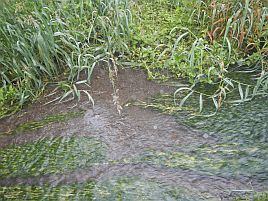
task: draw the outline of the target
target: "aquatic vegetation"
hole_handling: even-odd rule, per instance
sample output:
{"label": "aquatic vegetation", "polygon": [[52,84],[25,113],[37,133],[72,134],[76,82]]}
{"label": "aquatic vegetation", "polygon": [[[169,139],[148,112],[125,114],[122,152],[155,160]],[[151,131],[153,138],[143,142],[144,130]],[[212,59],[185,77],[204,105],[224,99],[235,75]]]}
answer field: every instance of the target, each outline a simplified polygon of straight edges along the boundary
{"label": "aquatic vegetation", "polygon": [[85,168],[101,162],[106,158],[106,145],[96,139],[87,137],[57,137],[55,138],[46,138],[33,142],[18,146],[12,146],[0,150],[0,170],[1,168],[0,177],[8,177],[21,176],[21,177],[42,175],[51,174],[51,173],[56,174],[64,173],[72,171],[78,168]]}
{"label": "aquatic vegetation", "polygon": [[175,115],[178,121],[179,122],[199,131],[209,134],[225,143],[233,142],[250,145],[254,144],[265,143],[268,141],[267,134],[268,126],[266,122],[268,122],[268,113],[264,108],[268,107],[268,102],[266,101],[266,97],[260,97],[248,102],[241,104],[225,104],[216,115],[208,115],[214,112],[213,103],[211,102],[206,102],[207,104],[203,107],[207,110],[201,115],[199,115],[198,96],[193,96],[184,104],[185,110],[174,104],[173,96],[164,95],[166,96],[159,96],[151,98],[148,103],[142,102],[132,103],[140,106],[157,110],[170,114]]}
{"label": "aquatic vegetation", "polygon": [[268,200],[268,194],[264,192],[259,192],[255,193],[257,192],[252,192],[251,195],[247,196],[248,197],[242,198],[241,197],[234,200],[239,201],[251,201],[249,200],[258,201],[264,201]]}
{"label": "aquatic vegetation", "polygon": [[165,200],[192,201],[203,200],[203,196],[189,191],[186,189],[181,189],[177,187],[167,186],[156,181],[146,181],[141,179],[125,177],[126,178],[113,178],[110,180],[105,180],[101,182],[93,182],[95,181],[79,184],[66,185],[54,186],[20,186],[0,187],[0,199],[7,200],[19,200],[23,199],[30,200],[90,200],[160,200],[158,199]]}
{"label": "aquatic vegetation", "polygon": [[92,200],[93,198],[93,194],[92,190],[94,189],[95,183],[96,182],[89,182],[85,184],[77,184],[58,186],[52,187],[54,186],[20,186],[4,187],[0,187],[0,200],[55,200]]}
{"label": "aquatic vegetation", "polygon": [[139,162],[146,163],[173,168],[188,169],[199,172],[206,175],[214,175],[223,176],[228,178],[232,178],[247,177],[256,179],[267,184],[268,171],[267,166],[268,168],[267,159],[268,149],[267,145],[251,146],[244,146],[240,144],[219,144],[217,145],[206,145],[199,147],[180,147],[181,150],[176,152],[155,150],[149,150],[137,157],[129,160],[130,163],[135,162],[135,163]]}
{"label": "aquatic vegetation", "polygon": [[[149,103],[142,103],[144,107],[154,108],[177,116],[178,121],[209,134],[205,137],[215,136],[215,144],[193,147],[174,146],[172,151],[150,149],[135,157],[117,161],[107,161],[107,146],[98,139],[86,137],[59,137],[45,138],[17,146],[13,145],[0,150],[0,178],[8,179],[71,173],[77,170],[105,163],[111,165],[151,164],[164,169],[186,169],[202,175],[218,175],[227,179],[252,178],[261,185],[267,186],[268,171],[267,122],[266,102],[268,85],[267,60],[267,19],[268,11],[266,1],[202,0],[142,0],[136,1],[120,0],[75,0],[55,1],[47,0],[33,1],[5,0],[0,2],[0,119],[18,110],[26,103],[36,100],[50,84],[55,90],[46,96],[57,97],[47,103],[80,99],[83,94],[94,104],[93,100],[87,89],[79,86],[89,86],[93,69],[99,64],[106,63],[113,89],[116,91],[115,81],[119,65],[143,68],[147,71],[149,79],[172,80],[178,88],[174,95],[155,98]],[[0,187],[0,199],[50,199],[144,200],[200,200],[198,193],[165,185],[157,181],[147,181],[137,178],[112,178],[107,181],[93,182],[53,187],[49,186],[22,186]],[[11,134],[23,134],[24,131],[37,129],[53,122],[59,122],[78,117],[82,113],[64,113],[19,125],[13,130],[6,133],[1,133],[1,137]],[[266,199],[266,194],[255,198]],[[58,91],[62,91],[63,95],[56,95]],[[178,83],[178,79],[183,79],[183,83]]]}
{"label": "aquatic vegetation", "polygon": [[157,180],[145,180],[140,178],[122,177],[118,178],[112,178],[107,181],[99,182],[94,190],[94,194],[97,199],[104,200],[163,200],[168,200],[189,201],[193,201],[202,200],[206,197],[196,192],[192,192],[189,190],[183,188],[165,185],[164,183],[158,183]]}
{"label": "aquatic vegetation", "polygon": [[81,111],[82,112],[68,112],[54,115],[48,116],[38,121],[29,121],[25,123],[21,124],[20,124],[13,129],[2,133],[0,131],[0,137],[3,136],[3,137],[7,135],[14,134],[18,134],[26,131],[38,129],[48,125],[52,123],[67,121],[80,116],[85,113]]}
{"label": "aquatic vegetation", "polygon": [[[223,175],[229,177],[235,177],[238,175],[249,177],[253,177],[267,183],[268,174],[267,163],[268,150],[267,143],[267,121],[268,116],[267,111],[262,108],[267,108],[267,103],[266,98],[261,98],[245,103],[237,105],[231,104],[223,106],[218,113],[208,118],[198,114],[198,109],[195,108],[198,106],[198,99],[191,97],[185,105],[187,111],[183,110],[178,106],[174,105],[172,96],[158,96],[151,99],[150,103],[136,103],[136,104],[162,111],[176,116],[178,122],[190,127],[204,134],[204,136],[216,138],[218,142],[213,145],[205,145],[201,147],[178,148],[178,152],[173,153],[153,151],[148,153],[148,160],[146,152],[143,157],[147,161],[153,161],[152,164],[164,165],[169,167],[173,167],[189,169],[215,174]],[[213,104],[205,109],[209,111],[213,111]]]}

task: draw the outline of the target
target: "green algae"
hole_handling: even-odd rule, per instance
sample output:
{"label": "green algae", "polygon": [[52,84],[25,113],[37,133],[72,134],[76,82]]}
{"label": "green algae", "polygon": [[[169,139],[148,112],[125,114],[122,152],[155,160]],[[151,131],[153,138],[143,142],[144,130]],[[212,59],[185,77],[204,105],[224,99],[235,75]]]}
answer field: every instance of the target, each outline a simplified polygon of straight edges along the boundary
{"label": "green algae", "polygon": [[26,131],[35,130],[39,128],[41,128],[50,124],[54,123],[67,121],[71,119],[76,118],[84,114],[83,110],[78,112],[68,112],[54,115],[48,116],[38,121],[31,121],[24,123],[20,124],[13,129],[5,132],[0,133],[0,137],[12,134],[16,134],[21,133]]}
{"label": "green algae", "polygon": [[11,200],[15,201],[28,200],[82,200],[80,201],[89,200],[93,200],[93,195],[92,190],[94,189],[95,183],[93,182],[88,182],[90,183],[82,184],[77,184],[58,186],[54,187],[46,186],[18,186],[4,187],[0,187],[0,200]]}
{"label": "green algae", "polygon": [[93,181],[79,184],[52,186],[20,186],[0,187],[0,200],[82,200],[80,201],[89,200],[116,200],[118,201],[123,200],[127,201],[142,200],[165,200],[188,201],[211,200],[208,195],[204,196],[195,192],[190,191],[184,188],[169,186],[154,180],[146,180],[134,177],[118,177],[98,182]]}
{"label": "green algae", "polygon": [[[94,192],[94,194],[98,200],[123,200],[127,201],[140,200],[162,200],[191,201],[195,201],[202,200],[206,197],[197,193],[183,188],[165,185],[164,183],[161,183],[154,180],[145,180],[141,178],[131,177],[132,178],[126,177],[120,178],[113,178],[107,181],[100,182]],[[206,200],[210,200],[208,197]]]}
{"label": "green algae", "polygon": [[267,183],[268,171],[268,163],[267,159],[268,153],[268,145],[258,146],[260,147],[252,146],[244,146],[237,144],[222,144],[220,145],[205,145],[197,147],[187,147],[183,148],[181,147],[179,151],[171,151],[149,150],[135,158],[125,161],[131,163],[147,163],[170,168],[188,169],[207,175],[214,175],[223,176],[227,178],[232,178],[237,179],[240,177],[248,177],[256,179],[262,182]]}
{"label": "green algae", "polygon": [[51,174],[56,174],[68,172],[80,168],[88,167],[105,160],[106,156],[106,145],[97,139],[86,137],[58,137],[54,138],[45,138],[32,143],[25,144],[20,146],[13,146],[0,150],[0,170],[1,168],[0,178],[7,177],[22,176],[21,177],[42,175]]}

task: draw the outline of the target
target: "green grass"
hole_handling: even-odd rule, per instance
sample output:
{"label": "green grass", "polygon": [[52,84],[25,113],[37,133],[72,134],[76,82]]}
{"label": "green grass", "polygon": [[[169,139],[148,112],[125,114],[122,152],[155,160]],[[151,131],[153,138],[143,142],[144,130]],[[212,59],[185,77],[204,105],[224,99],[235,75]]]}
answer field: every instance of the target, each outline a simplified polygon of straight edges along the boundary
{"label": "green grass", "polygon": [[[147,70],[149,78],[156,79],[172,79],[185,78],[189,84],[187,87],[181,87],[176,91],[176,95],[186,92],[183,98],[174,95],[177,104],[181,106],[192,94],[197,94],[200,100],[199,102],[200,112],[203,108],[203,99],[210,99],[217,110],[221,107],[230,93],[234,93],[240,96],[236,99],[236,103],[248,101],[257,96],[267,93],[267,59],[265,55],[267,51],[267,20],[265,16],[267,15],[267,9],[261,1],[252,1],[248,0],[243,3],[239,3],[236,1],[229,1],[229,6],[226,1],[178,1],[159,0],[157,1],[141,1],[134,7],[133,11],[137,17],[133,19],[132,52],[130,59],[133,63],[138,62],[140,66]],[[247,82],[240,78],[244,75],[236,77],[231,75],[235,73],[235,67],[240,65],[249,67],[246,72],[255,72],[257,80],[248,79]],[[199,90],[199,85],[210,85],[209,90],[214,89],[212,94]]]}
{"label": "green grass", "polygon": [[[108,70],[116,72],[119,64],[141,67],[147,70],[149,78],[163,80],[185,78],[190,86],[177,90],[176,95],[185,90],[190,95],[178,100],[179,104],[186,101],[193,94],[199,94],[200,98],[199,105],[202,109],[203,98],[211,99],[217,111],[221,106],[232,90],[239,95],[237,102],[249,101],[256,96],[266,93],[268,88],[267,80],[267,12],[266,1],[257,1],[247,0],[241,3],[233,0],[225,1],[200,0],[196,1],[158,0],[154,1],[100,0],[95,1],[83,0],[52,1],[48,0],[36,1],[28,1],[6,0],[1,2],[0,19],[0,47],[2,51],[0,58],[0,67],[1,71],[0,80],[0,117],[4,117],[19,109],[26,103],[34,100],[40,96],[48,84],[56,83],[55,88],[64,92],[62,96],[58,96],[52,102],[57,101],[61,102],[76,98],[80,99],[84,93],[93,104],[93,100],[87,90],[79,90],[79,85],[88,85],[94,67],[101,61],[106,62]],[[249,65],[248,71],[254,71],[257,76],[257,81],[252,81],[248,84],[235,77],[230,76],[234,64]],[[215,91],[211,94],[199,91],[196,85],[201,83],[216,86]],[[112,83],[115,90],[115,78],[111,76]],[[82,78],[81,74],[86,74],[86,78]]]}
{"label": "green grass", "polygon": [[[25,1],[9,0],[1,3],[0,16],[0,47],[2,51],[0,58],[0,67],[1,71],[0,82],[1,89],[0,94],[0,101],[2,105],[12,105],[19,107],[32,100],[36,99],[49,83],[57,81],[58,83],[55,88],[64,91],[64,95],[55,99],[55,101],[62,101],[76,97],[80,100],[81,94],[86,94],[93,103],[93,101],[87,90],[79,90],[78,85],[89,83],[92,72],[95,66],[98,62],[103,61],[109,64],[111,69],[117,68],[110,63],[114,60],[114,54],[118,52],[122,54],[128,49],[125,41],[129,31],[129,23],[131,15],[128,9],[127,1],[79,1],[75,0],[61,1],[56,2],[47,0],[37,1]],[[8,106],[1,107],[0,115],[2,117],[10,113]],[[87,78],[82,81],[81,76],[84,72]],[[8,97],[10,93],[12,93],[12,97]]]}

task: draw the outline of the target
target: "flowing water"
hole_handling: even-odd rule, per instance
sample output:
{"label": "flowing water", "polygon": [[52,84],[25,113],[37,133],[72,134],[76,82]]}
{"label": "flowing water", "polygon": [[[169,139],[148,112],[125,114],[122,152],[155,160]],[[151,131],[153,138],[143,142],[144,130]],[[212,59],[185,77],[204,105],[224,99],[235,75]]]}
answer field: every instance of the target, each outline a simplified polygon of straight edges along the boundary
{"label": "flowing water", "polygon": [[265,109],[268,105],[265,99],[259,104],[249,103],[242,106],[233,106],[208,119],[196,117],[186,121],[184,116],[172,116],[135,106],[128,106],[131,101],[148,101],[150,96],[173,92],[174,88],[146,81],[146,75],[140,71],[120,70],[116,84],[119,96],[119,103],[123,108],[120,115],[112,98],[113,91],[106,71],[100,68],[94,73],[91,92],[95,101],[94,108],[85,100],[55,105],[43,105],[49,100],[45,98],[23,110],[18,114],[0,121],[0,200],[157,200],[179,200],[183,201],[208,200],[233,200],[237,197],[252,199],[253,192],[261,192],[268,191],[268,147],[267,143],[268,115]]}

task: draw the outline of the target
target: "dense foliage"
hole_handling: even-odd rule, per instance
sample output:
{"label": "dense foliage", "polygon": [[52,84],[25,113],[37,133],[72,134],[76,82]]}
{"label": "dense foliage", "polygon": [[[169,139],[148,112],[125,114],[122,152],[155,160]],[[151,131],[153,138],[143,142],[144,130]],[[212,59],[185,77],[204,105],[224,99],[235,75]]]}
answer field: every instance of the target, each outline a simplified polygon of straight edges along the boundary
{"label": "dense foliage", "polygon": [[[92,102],[94,102],[87,90],[79,90],[78,85],[84,84],[88,85],[92,71],[96,64],[102,61],[106,62],[111,75],[112,85],[118,64],[128,65],[141,67],[147,70],[149,78],[162,80],[184,78],[190,85],[179,88],[174,95],[175,103],[179,102],[181,108],[190,96],[198,96],[200,111],[203,111],[204,100],[210,100],[217,110],[222,106],[228,95],[234,98],[228,102],[242,102],[251,100],[258,95],[265,95],[268,87],[267,75],[267,11],[267,0],[245,0],[240,2],[232,0],[195,0],[191,1],[165,0],[142,0],[138,1],[116,0],[77,0],[55,1],[48,0],[30,1],[5,0],[1,2],[0,11],[0,66],[1,72],[0,87],[0,116],[2,117],[15,111],[27,102],[36,99],[49,83],[53,83],[56,89],[63,90],[63,94],[52,101],[63,101],[75,98],[80,99],[81,93],[85,93]],[[86,72],[86,76],[82,76],[82,72]]]}
{"label": "dense foliage", "polygon": [[[4,116],[25,103],[36,98],[49,82],[57,82],[56,88],[64,90],[64,95],[56,99],[62,101],[67,98],[80,97],[81,92],[86,93],[91,101],[92,99],[87,91],[77,89],[77,85],[82,84],[87,84],[90,78],[94,66],[101,61],[107,62],[112,69],[114,61],[113,55],[116,52],[124,53],[128,49],[124,41],[129,32],[128,25],[131,15],[126,1],[107,0],[105,1],[82,1],[78,0],[62,1],[52,1],[48,0],[38,1],[26,1],[8,0],[1,3],[0,10],[0,49],[1,47],[0,62],[1,75],[0,84],[1,88],[0,93],[0,116]],[[86,72],[87,78],[81,78],[81,72]]]}
{"label": "dense foliage", "polygon": [[267,10],[267,1],[252,1],[248,0],[242,1],[219,1],[215,0],[199,1],[157,1],[159,2],[143,0],[136,9],[136,15],[140,15],[139,19],[134,20],[134,48],[133,61],[138,61],[142,62],[142,66],[147,69],[150,77],[154,79],[158,79],[179,78],[184,77],[191,84],[179,88],[174,95],[175,103],[182,107],[188,98],[193,97],[198,99],[200,111],[202,111],[204,102],[210,102],[218,110],[221,106],[228,96],[233,98],[227,101],[238,103],[251,100],[258,95],[265,95],[267,90]]}

